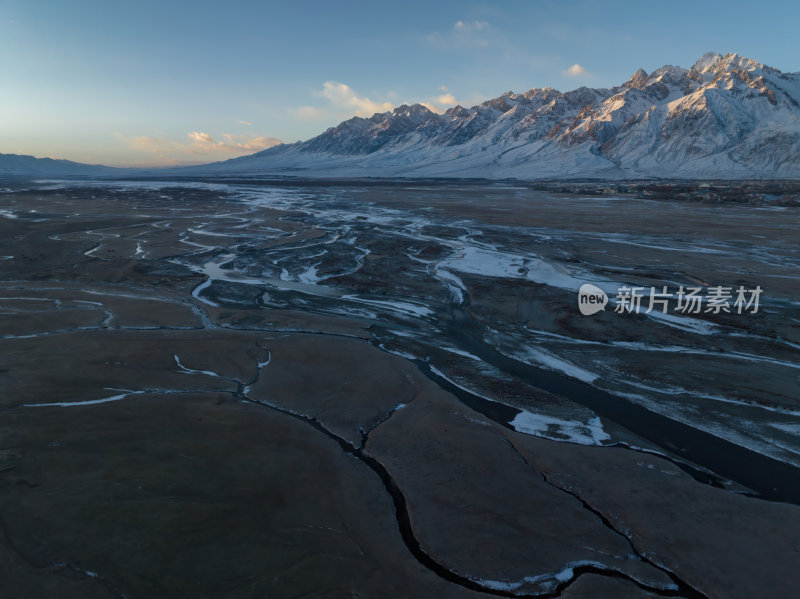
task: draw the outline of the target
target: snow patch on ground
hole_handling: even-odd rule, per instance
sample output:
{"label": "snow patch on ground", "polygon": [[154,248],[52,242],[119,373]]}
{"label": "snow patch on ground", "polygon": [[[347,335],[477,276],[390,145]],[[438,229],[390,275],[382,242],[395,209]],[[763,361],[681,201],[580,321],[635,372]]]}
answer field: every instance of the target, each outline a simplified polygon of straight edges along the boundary
{"label": "snow patch on ground", "polygon": [[584,445],[603,445],[612,438],[603,429],[602,423],[599,417],[593,417],[587,422],[574,421],[541,414],[537,414],[523,410],[509,423],[516,431],[553,440],[564,441]]}

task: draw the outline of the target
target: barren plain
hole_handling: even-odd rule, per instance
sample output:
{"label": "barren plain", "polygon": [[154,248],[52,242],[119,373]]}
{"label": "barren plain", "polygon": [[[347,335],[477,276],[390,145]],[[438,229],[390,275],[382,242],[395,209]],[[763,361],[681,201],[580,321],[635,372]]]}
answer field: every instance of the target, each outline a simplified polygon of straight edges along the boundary
{"label": "barren plain", "polygon": [[[697,598],[795,597],[800,579],[800,247],[800,208],[785,206],[657,201],[622,194],[590,197],[505,184],[207,181],[16,181],[0,185],[0,579],[4,597],[226,597],[510,597],[623,598],[666,596]],[[757,313],[617,313],[613,293],[621,286],[763,288]],[[596,284],[613,298],[606,311],[581,316],[576,293],[582,283]]]}

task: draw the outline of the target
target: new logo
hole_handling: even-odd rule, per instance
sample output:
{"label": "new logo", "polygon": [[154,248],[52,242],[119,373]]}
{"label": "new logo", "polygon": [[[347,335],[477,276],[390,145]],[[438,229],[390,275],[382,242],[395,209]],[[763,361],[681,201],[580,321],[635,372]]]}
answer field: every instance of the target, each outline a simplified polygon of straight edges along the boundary
{"label": "new logo", "polygon": [[580,312],[584,315],[592,315],[600,311],[604,310],[608,302],[608,296],[603,290],[594,285],[586,283],[581,286],[578,292],[578,305]]}

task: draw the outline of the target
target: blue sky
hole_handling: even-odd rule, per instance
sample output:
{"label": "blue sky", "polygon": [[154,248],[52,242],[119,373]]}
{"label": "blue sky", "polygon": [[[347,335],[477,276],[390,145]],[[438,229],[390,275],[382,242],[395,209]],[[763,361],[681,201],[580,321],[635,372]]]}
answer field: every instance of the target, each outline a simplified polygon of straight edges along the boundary
{"label": "blue sky", "polygon": [[431,2],[291,2],[148,0],[0,0],[0,151],[116,165],[145,165],[207,162],[250,153],[276,142],[306,139],[355,114],[363,115],[403,103],[424,102],[440,110],[456,103],[471,105],[509,90],[519,92],[548,85],[565,91],[582,85],[601,87],[619,84],[640,67],[650,71],[666,63],[689,67],[706,51],[736,52],[788,72],[800,71],[800,2],[677,1],[660,3],[603,1]]}

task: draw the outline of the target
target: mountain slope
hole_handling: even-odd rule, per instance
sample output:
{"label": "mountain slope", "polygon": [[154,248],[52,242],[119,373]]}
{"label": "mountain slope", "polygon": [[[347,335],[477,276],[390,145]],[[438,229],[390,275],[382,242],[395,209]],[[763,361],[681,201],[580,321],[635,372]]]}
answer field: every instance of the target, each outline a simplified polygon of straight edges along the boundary
{"label": "mountain slope", "polygon": [[32,156],[13,154],[0,154],[0,176],[8,176],[12,177],[21,176],[27,177],[32,176],[112,176],[117,173],[127,170],[104,166],[83,164],[66,160],[46,158],[36,158]]}
{"label": "mountain slope", "polygon": [[581,88],[564,93],[548,88],[530,90],[522,94],[508,93],[471,108],[454,107],[439,115],[420,105],[404,106],[366,118],[352,118],[306,142],[277,146],[250,156],[181,170],[183,174],[241,173],[308,176],[374,176],[518,178],[522,179],[595,177],[614,178],[659,177],[702,178],[800,178],[800,74],[786,74],[746,57],[708,53],[690,69],[667,65],[649,74],[641,69],[620,86],[606,89]]}

